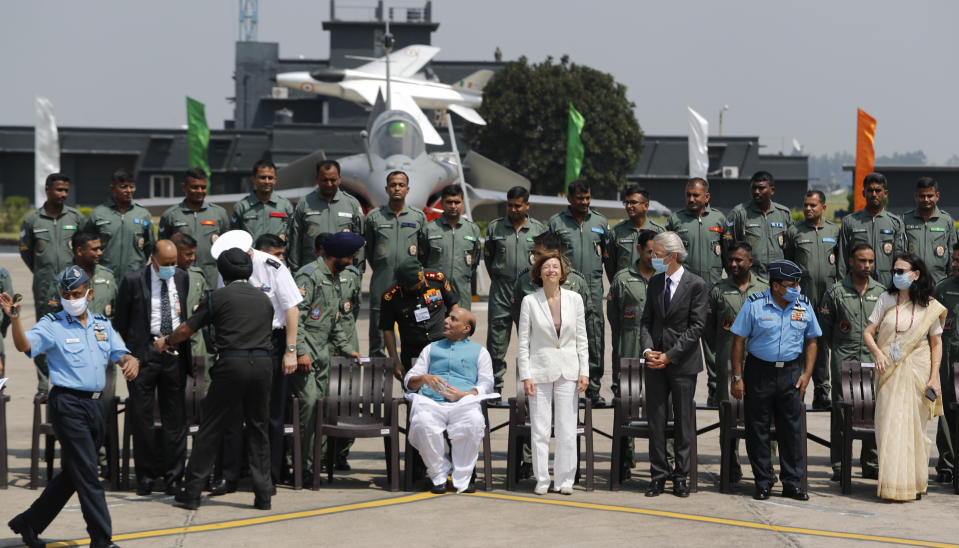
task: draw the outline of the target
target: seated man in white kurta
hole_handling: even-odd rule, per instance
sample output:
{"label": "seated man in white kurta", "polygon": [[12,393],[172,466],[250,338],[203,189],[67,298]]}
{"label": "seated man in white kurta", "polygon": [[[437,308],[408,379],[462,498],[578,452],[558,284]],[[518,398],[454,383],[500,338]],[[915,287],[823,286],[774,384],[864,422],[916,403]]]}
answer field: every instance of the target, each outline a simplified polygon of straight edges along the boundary
{"label": "seated man in white kurta", "polygon": [[476,491],[472,478],[485,428],[485,422],[480,406],[481,396],[490,394],[493,387],[492,361],[489,353],[484,347],[467,339],[475,331],[476,317],[466,309],[456,307],[444,321],[444,338],[425,347],[404,379],[404,385],[411,394],[412,416],[408,434],[411,444],[419,451],[433,485],[432,493],[445,493],[447,476],[451,471],[451,464],[446,454],[445,431],[450,439],[452,462],[452,483],[458,493]]}

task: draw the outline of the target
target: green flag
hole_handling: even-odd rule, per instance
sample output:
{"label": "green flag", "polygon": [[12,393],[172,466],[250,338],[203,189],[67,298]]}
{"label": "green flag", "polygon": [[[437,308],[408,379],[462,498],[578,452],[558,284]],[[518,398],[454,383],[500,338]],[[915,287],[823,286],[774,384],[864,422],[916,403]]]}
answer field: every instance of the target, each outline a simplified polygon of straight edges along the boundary
{"label": "green flag", "polygon": [[203,169],[209,178],[210,172],[208,161],[208,148],[210,132],[206,121],[204,104],[187,96],[187,117],[188,127],[187,134],[188,156],[188,168],[198,167]]}
{"label": "green flag", "polygon": [[568,184],[579,177],[582,168],[584,156],[584,147],[580,137],[583,128],[585,124],[585,118],[575,108],[571,102],[569,108],[568,136],[567,145],[566,170],[564,189],[564,194],[568,194]]}

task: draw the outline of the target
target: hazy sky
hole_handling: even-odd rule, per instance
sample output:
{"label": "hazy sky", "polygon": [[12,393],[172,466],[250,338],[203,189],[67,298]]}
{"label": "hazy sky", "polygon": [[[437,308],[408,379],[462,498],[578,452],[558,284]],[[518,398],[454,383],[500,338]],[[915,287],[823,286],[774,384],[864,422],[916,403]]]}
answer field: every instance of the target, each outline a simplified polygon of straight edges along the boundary
{"label": "hazy sky", "polygon": [[[770,153],[797,138],[811,155],[854,149],[857,106],[877,117],[876,155],[922,149],[933,164],[958,153],[959,110],[956,106],[959,2],[949,1],[678,1],[606,1],[578,2],[495,0],[433,0],[433,19],[441,23],[432,43],[443,48],[438,59],[489,60],[498,45],[507,60],[525,55],[534,62],[568,53],[573,61],[608,72],[627,87],[642,129],[652,134],[686,134],[685,105],[691,105],[710,121],[710,134],[718,133],[718,113],[723,104],[730,105],[723,128],[726,135],[759,135]],[[0,5],[0,125],[33,125],[32,97],[37,94],[52,98],[60,126],[178,127],[185,123],[185,94],[205,102],[212,129],[232,117],[232,78],[238,9],[236,0],[93,1],[43,0],[3,0]],[[329,16],[329,1],[259,0],[259,40],[280,42],[281,57],[327,58],[329,36],[320,26]],[[376,0],[350,0],[338,9],[341,18],[359,18],[369,12],[347,9],[345,5],[374,5]],[[389,7],[422,6],[424,0],[387,3]]]}

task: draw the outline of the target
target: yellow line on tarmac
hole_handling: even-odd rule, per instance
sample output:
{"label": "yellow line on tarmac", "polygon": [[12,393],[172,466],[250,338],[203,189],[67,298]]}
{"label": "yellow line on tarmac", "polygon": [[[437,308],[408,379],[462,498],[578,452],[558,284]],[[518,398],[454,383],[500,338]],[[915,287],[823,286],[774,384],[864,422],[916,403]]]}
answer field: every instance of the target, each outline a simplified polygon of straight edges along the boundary
{"label": "yellow line on tarmac", "polygon": [[880,542],[905,545],[944,548],[959,548],[957,544],[851,533],[783,526],[682,513],[580,502],[518,496],[492,493],[481,493],[477,492],[468,496],[544,504],[607,511],[620,512],[678,519],[785,533],[793,533],[824,537]]}
{"label": "yellow line on tarmac", "polygon": [[[429,498],[443,496],[425,492],[404,496],[303,511],[252,518],[181,527],[177,527],[114,535],[112,538],[114,542],[188,533],[211,531],[242,527],[337,513],[348,511],[382,507],[413,502]],[[89,544],[90,539],[76,539],[45,544],[48,547],[63,547]]]}

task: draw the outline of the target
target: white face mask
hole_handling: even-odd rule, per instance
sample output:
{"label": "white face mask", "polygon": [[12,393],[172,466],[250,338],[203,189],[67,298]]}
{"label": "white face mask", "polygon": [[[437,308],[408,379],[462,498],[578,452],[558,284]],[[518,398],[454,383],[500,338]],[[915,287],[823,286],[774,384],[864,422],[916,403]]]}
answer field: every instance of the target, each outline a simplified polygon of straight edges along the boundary
{"label": "white face mask", "polygon": [[80,298],[72,300],[65,299],[61,297],[60,302],[64,310],[73,317],[81,317],[86,311],[88,302],[87,299],[90,290],[88,289],[84,296]]}

